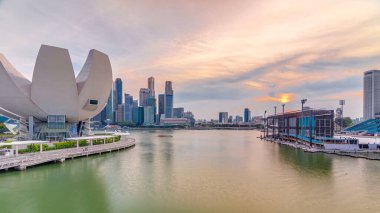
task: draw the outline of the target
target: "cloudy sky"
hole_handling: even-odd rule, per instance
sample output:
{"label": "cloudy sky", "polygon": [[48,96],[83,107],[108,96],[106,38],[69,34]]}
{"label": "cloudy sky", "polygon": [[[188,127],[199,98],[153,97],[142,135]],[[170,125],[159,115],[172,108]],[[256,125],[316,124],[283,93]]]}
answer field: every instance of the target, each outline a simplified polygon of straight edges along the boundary
{"label": "cloudy sky", "polygon": [[251,108],[254,115],[262,115],[266,108],[272,114],[274,105],[281,106],[281,101],[285,101],[287,110],[300,109],[300,98],[308,98],[308,107],[337,109],[339,99],[346,99],[345,114],[354,117],[362,117],[362,80],[363,72],[370,69],[380,69],[380,0],[303,0],[157,0],[121,1],[83,0],[0,0],[0,50],[17,69],[31,79],[36,56],[41,43],[69,49],[75,70],[79,72],[90,49],[97,49],[106,53],[110,56],[115,78],[122,77],[125,92],[137,97],[139,88],[146,87],[148,77],[152,76],[156,77],[156,93],[163,92],[165,79],[173,81],[176,107],[182,106],[193,112],[197,118],[217,118],[218,111],[227,111],[233,115],[242,114],[245,107]]}

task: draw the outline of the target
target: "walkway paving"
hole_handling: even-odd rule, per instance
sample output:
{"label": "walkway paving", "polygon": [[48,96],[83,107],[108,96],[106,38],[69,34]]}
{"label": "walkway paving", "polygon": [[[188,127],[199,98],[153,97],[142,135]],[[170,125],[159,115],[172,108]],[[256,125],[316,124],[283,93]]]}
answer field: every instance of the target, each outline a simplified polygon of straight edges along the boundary
{"label": "walkway paving", "polygon": [[19,170],[24,170],[28,167],[49,162],[54,161],[58,161],[62,162],[66,160],[65,159],[78,157],[104,153],[105,152],[110,152],[131,147],[135,145],[135,139],[131,138],[128,138],[118,142],[97,145],[80,147],[78,148],[72,148],[56,150],[33,153],[25,154],[21,154],[17,156],[8,157],[4,157],[0,158],[0,170],[6,170],[12,168]]}

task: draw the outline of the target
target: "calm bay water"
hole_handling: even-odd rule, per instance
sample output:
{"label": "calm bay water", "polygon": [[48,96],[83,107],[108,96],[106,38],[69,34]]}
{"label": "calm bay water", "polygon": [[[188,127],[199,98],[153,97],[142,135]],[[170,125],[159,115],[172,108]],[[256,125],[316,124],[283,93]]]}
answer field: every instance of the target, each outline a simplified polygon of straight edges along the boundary
{"label": "calm bay water", "polygon": [[[135,147],[129,150],[66,161],[62,164],[58,163],[35,167],[19,172],[0,173],[0,212],[154,212],[334,212],[378,212],[380,208],[380,162],[321,154],[312,154],[262,141],[256,138],[261,134],[255,131],[191,131],[182,130],[172,131],[133,131],[132,136],[136,138],[137,143]],[[173,137],[159,137],[163,135],[170,135]]]}

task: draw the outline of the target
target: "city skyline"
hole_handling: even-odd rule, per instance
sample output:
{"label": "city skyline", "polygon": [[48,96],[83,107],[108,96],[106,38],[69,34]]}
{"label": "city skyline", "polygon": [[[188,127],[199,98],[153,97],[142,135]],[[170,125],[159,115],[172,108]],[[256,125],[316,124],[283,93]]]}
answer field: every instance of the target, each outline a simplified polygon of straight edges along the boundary
{"label": "city skyline", "polygon": [[[353,1],[333,1],[304,2],[286,1],[282,2],[262,1],[224,1],[222,5],[212,1],[192,2],[176,1],[161,3],[146,1],[139,2],[119,1],[91,3],[74,1],[57,2],[45,1],[22,2],[8,1],[0,1],[0,18],[3,31],[0,45],[5,56],[16,65],[17,69],[24,73],[31,80],[34,64],[40,44],[44,43],[56,46],[63,46],[69,49],[75,72],[79,73],[88,49],[96,48],[109,54],[114,72],[113,79],[121,78],[125,84],[123,92],[138,98],[138,89],[145,84],[148,77],[155,76],[156,82],[163,82],[168,79],[175,83],[176,104],[192,110],[197,118],[215,119],[218,112],[227,111],[233,115],[241,115],[244,108],[249,108],[253,115],[262,115],[266,109],[272,115],[274,106],[281,107],[281,101],[287,102],[285,110],[300,109],[300,99],[308,98],[307,107],[337,109],[340,98],[346,100],[344,116],[363,117],[363,73],[368,70],[380,69],[380,19],[378,12],[380,5],[378,1],[357,2]],[[164,85],[157,83],[155,91],[164,91]],[[314,8],[323,8],[322,12]],[[198,15],[193,15],[196,10]]]}

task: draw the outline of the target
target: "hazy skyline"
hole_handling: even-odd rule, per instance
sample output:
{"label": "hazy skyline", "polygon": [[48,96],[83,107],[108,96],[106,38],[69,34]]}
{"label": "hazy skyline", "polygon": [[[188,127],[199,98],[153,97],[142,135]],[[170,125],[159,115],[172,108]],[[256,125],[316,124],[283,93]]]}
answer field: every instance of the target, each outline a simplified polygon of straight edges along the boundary
{"label": "hazy skyline", "polygon": [[243,114],[244,108],[249,107],[253,111],[253,115],[262,115],[265,109],[272,114],[274,104],[280,109],[281,101],[288,101],[286,109],[300,109],[300,98],[309,98],[307,106],[337,109],[339,99],[346,99],[345,115],[361,118],[363,109],[362,102],[363,73],[367,70],[380,68],[380,0],[366,1],[341,0],[333,1],[297,1],[293,0],[281,1],[228,1],[207,0],[199,1],[95,1],[50,1],[46,0],[22,1],[8,1],[0,0],[0,25],[1,29],[0,52],[5,55],[16,68],[30,78],[33,71],[35,61],[40,45],[44,44],[67,48],[71,55],[75,71],[79,72],[90,49],[97,49],[104,52],[110,56],[115,78],[122,78],[125,92],[137,97],[140,88],[147,87],[147,77],[155,76],[156,95],[163,93],[166,79],[173,82],[174,98],[174,106],[193,111],[197,118],[217,118],[218,111],[228,111],[230,115]]}

